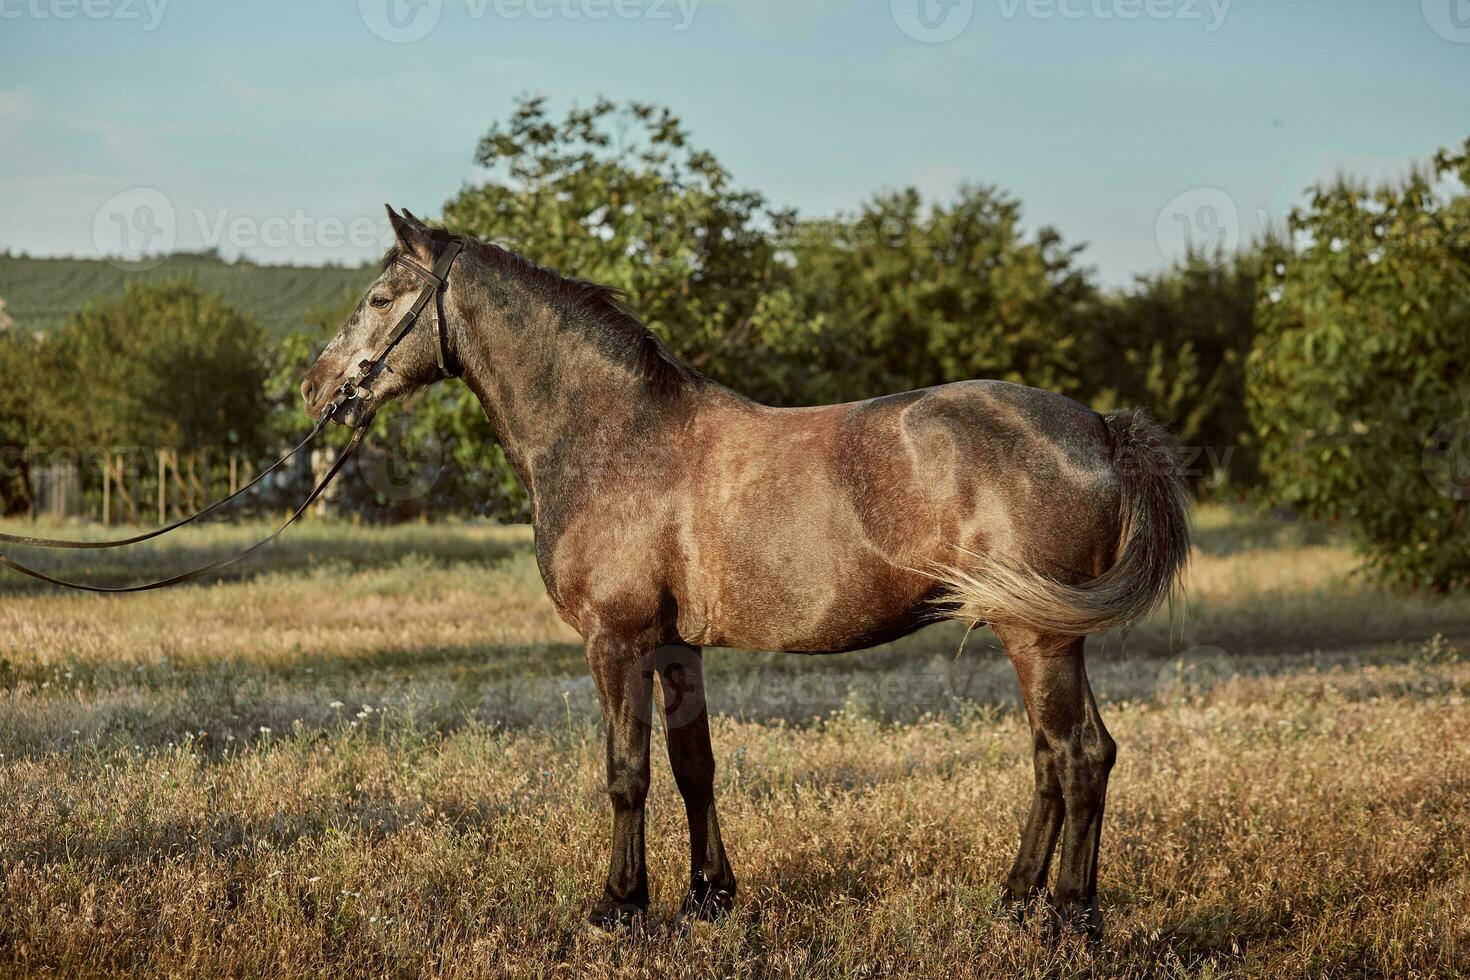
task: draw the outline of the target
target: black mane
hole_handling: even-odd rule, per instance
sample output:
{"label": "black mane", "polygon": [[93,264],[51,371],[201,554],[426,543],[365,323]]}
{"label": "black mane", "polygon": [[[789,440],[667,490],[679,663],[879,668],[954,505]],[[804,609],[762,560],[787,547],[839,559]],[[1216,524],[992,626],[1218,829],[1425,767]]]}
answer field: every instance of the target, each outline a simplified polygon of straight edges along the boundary
{"label": "black mane", "polygon": [[[658,392],[672,392],[704,380],[700,373],[680,360],[642,321],[627,304],[626,294],[620,289],[561,274],[500,246],[464,236],[477,247],[475,253],[493,267],[511,274],[537,292],[564,307],[579,312],[607,345],[611,352],[633,368],[637,375]],[[436,257],[452,237],[444,229],[431,229],[431,239]],[[384,257],[380,270],[385,272],[403,256],[402,246],[395,242]]]}

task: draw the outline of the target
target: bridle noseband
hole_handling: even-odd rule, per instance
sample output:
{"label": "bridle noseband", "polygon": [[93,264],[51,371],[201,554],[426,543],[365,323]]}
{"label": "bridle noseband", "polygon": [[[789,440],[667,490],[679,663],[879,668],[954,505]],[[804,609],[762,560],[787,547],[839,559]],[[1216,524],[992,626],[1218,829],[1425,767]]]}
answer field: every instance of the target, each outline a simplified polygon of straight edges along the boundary
{"label": "bridle noseband", "polygon": [[[188,517],[151,532],[124,539],[104,542],[67,541],[0,533],[0,543],[59,550],[108,550],[149,541],[201,520],[257,486],[319,437],[343,407],[355,398],[372,392],[361,385],[386,365],[386,358],[408,335],[433,299],[435,303],[436,358],[440,374],[446,379],[457,375],[449,345],[443,302],[451,267],[464,246],[464,238],[451,237],[431,271],[400,255],[394,262],[404,265],[426,281],[417,298],[370,361],[365,359],[320,415],[312,431],[298,445],[233,494]],[[190,582],[239,563],[266,547],[301,517],[322,494],[360,444],[374,417],[370,411],[355,427],[351,439],[302,504],[268,537],[232,556],[165,579],[129,587],[102,587],[62,580],[26,566],[0,552],[0,566],[52,585],[85,592],[114,594],[148,592]]]}

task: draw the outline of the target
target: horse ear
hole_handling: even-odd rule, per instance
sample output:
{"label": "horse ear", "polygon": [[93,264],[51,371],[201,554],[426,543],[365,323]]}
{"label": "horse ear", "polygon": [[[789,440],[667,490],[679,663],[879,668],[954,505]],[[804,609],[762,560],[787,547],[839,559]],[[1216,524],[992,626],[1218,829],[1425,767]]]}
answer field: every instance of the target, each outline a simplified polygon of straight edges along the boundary
{"label": "horse ear", "polygon": [[427,228],[406,210],[400,215],[389,205],[385,205],[389,218],[390,224],[399,243],[408,252],[421,256],[432,254],[429,232]]}

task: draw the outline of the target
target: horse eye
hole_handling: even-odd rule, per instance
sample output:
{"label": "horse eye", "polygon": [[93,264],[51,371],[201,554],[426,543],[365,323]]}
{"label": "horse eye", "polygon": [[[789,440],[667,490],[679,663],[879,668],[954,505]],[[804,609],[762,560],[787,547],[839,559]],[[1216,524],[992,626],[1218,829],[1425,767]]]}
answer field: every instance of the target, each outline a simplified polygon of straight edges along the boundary
{"label": "horse eye", "polygon": [[388,297],[379,296],[377,297],[373,297],[370,301],[370,305],[375,308],[384,308],[390,305],[391,301]]}

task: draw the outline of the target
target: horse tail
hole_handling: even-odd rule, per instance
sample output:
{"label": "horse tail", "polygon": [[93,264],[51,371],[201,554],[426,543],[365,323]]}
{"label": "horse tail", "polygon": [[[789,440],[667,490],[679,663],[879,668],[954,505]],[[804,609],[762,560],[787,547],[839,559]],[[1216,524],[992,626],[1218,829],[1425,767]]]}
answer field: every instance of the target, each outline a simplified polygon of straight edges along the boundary
{"label": "horse tail", "polygon": [[1190,556],[1189,493],[1179,468],[1177,450],[1168,432],[1143,411],[1110,412],[1102,417],[1113,444],[1111,459],[1120,484],[1120,539],[1115,563],[1099,577],[1076,585],[1065,583],[1013,558],[966,553],[965,568],[945,567],[936,576],[946,588],[940,600],[954,618],[974,623],[1019,626],[1047,634],[1081,636],[1121,627],[1142,619],[1172,595]]}

